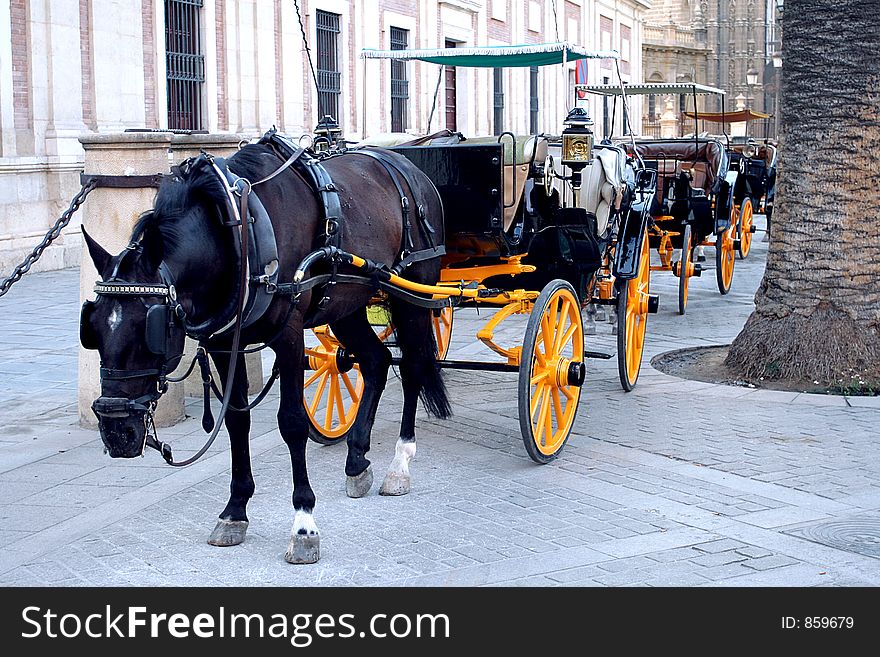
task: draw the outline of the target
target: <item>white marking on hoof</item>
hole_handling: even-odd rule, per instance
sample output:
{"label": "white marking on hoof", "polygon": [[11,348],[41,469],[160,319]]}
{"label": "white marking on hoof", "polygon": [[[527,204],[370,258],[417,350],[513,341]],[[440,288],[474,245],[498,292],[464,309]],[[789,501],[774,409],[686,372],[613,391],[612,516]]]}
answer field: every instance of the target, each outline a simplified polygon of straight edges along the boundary
{"label": "white marking on hoof", "polygon": [[395,456],[391,464],[380,489],[380,495],[397,496],[408,494],[411,488],[411,479],[409,471],[409,463],[416,455],[416,443],[412,441],[406,441],[398,439],[395,450]]}
{"label": "white marking on hoof", "polygon": [[318,562],[320,556],[320,537],[312,513],[302,510],[297,510],[295,516],[288,547],[284,557],[287,562],[293,564],[306,564]]}
{"label": "white marking on hoof", "polygon": [[354,477],[350,476],[346,476],[346,493],[349,498],[360,498],[366,495],[370,490],[374,480],[371,466],[368,466],[362,473]]}
{"label": "white marking on hoof", "polygon": [[312,513],[304,510],[298,510],[296,511],[292,530],[292,534],[311,535],[317,535],[319,532]]}
{"label": "white marking on hoof", "polygon": [[227,547],[241,544],[245,539],[246,533],[248,526],[248,521],[234,521],[219,519],[208,540],[208,544],[219,547]]}

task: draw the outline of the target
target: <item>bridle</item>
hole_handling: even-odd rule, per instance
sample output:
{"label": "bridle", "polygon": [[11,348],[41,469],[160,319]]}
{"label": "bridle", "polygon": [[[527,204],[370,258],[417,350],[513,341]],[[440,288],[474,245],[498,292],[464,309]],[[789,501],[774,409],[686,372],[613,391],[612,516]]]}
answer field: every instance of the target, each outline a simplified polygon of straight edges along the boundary
{"label": "bridle", "polygon": [[[152,436],[153,414],[159,399],[168,390],[169,376],[179,363],[183,353],[169,354],[169,350],[175,331],[184,331],[185,312],[178,300],[172,274],[164,262],[159,265],[158,271],[161,282],[155,283],[131,282],[120,277],[119,270],[128,256],[142,252],[142,246],[136,241],[126,247],[116,261],[112,272],[106,281],[97,281],[94,288],[95,295],[113,298],[138,298],[147,307],[144,338],[148,351],[164,359],[159,367],[136,370],[114,369],[100,366],[101,381],[126,381],[154,377],[158,380],[154,389],[138,398],[112,397],[101,396],[92,403],[92,409],[99,421],[111,418],[122,418],[142,414],[145,425],[145,442],[149,443]],[[80,325],[81,342],[85,348],[98,348],[89,319],[96,302],[86,301],[82,307]],[[149,304],[146,300],[158,297],[162,299],[161,303]]]}

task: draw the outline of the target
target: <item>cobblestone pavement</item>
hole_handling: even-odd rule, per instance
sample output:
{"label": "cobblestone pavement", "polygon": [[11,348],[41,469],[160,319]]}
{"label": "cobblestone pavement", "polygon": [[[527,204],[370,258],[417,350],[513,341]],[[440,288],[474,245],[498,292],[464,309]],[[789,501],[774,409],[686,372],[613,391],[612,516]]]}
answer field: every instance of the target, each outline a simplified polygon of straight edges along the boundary
{"label": "cobblestone pavement", "polygon": [[[880,440],[880,398],[849,398],[757,390],[680,380],[651,369],[650,357],[680,347],[730,343],[750,313],[768,246],[756,238],[749,260],[737,261],[732,293],[720,297],[711,270],[692,282],[687,316],[676,315],[676,279],[666,271],[655,274],[651,289],[661,295],[660,312],[649,320],[646,359],[637,389],[625,394],[619,386],[615,360],[591,361],[574,431],[561,458],[542,467],[527,458],[519,431],[515,374],[446,372],[456,416],[446,422],[420,417],[413,492],[407,497],[350,499],[344,495],[344,447],[308,446],[309,469],[318,500],[316,516],[322,535],[322,560],[314,566],[290,566],[282,560],[291,524],[289,458],[274,424],[278,396],[273,393],[254,414],[252,446],[257,492],[249,507],[251,526],[244,545],[215,549],[204,542],[227,498],[230,463],[223,436],[203,460],[186,469],[169,469],[153,451],[141,460],[115,461],[103,455],[98,433],[78,427],[76,410],[78,275],[76,270],[27,275],[0,303],[0,520],[0,583],[7,585],[305,585],[822,586],[880,585]],[[379,477],[392,458],[401,402],[399,382],[393,376],[379,408],[371,455]],[[451,358],[489,357],[473,336],[489,314],[465,310],[456,313]],[[197,417],[159,433],[181,456],[199,446],[203,437]],[[613,353],[616,344],[608,324],[601,324],[586,348]],[[526,319],[517,317],[499,330],[501,342],[520,343]],[[198,416],[200,400],[190,399],[189,415]]]}

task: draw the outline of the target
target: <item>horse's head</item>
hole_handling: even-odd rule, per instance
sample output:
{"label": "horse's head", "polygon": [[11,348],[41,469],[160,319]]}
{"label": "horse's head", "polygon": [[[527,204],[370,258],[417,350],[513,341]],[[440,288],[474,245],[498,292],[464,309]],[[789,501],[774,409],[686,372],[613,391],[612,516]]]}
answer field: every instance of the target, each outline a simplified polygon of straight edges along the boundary
{"label": "horse's head", "polygon": [[168,269],[144,235],[113,257],[83,230],[89,253],[101,278],[94,288],[98,299],[83,303],[80,322],[80,339],[84,348],[98,350],[101,361],[101,395],[91,406],[98,419],[100,435],[111,457],[132,458],[143,453],[156,402],[166,388],[165,376],[177,366],[183,353],[185,333],[178,312],[177,295]]}

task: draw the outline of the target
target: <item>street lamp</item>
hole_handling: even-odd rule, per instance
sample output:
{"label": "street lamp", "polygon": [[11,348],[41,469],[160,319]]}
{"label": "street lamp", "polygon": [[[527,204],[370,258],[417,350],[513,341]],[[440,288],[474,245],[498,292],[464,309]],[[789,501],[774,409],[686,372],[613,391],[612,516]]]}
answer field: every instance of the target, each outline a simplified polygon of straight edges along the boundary
{"label": "street lamp", "polygon": [[746,74],[746,80],[747,84],[750,88],[756,86],[758,83],[759,73],[753,68],[749,68]]}

